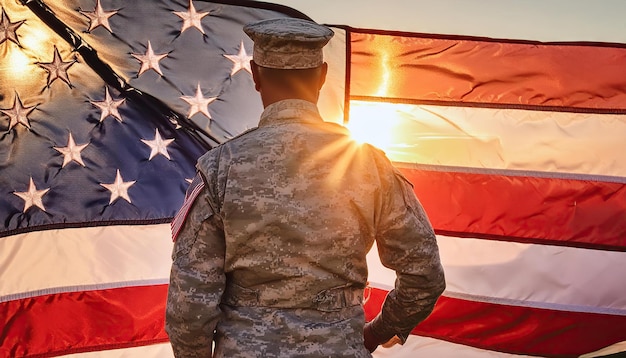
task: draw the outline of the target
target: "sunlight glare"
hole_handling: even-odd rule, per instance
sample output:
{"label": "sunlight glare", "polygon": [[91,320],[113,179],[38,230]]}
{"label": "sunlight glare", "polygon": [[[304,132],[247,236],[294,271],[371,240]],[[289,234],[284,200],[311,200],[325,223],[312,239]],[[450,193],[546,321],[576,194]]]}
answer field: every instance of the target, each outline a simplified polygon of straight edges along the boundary
{"label": "sunlight glare", "polygon": [[31,62],[31,58],[22,51],[15,49],[10,49],[7,54],[5,58],[8,65],[7,73],[13,73],[18,79],[30,70],[29,69]]}
{"label": "sunlight glare", "polygon": [[19,39],[23,49],[12,43],[8,44],[1,67],[2,76],[8,79],[6,80],[19,81],[22,85],[26,85],[39,79],[38,75],[39,67],[36,62],[40,61],[37,57],[44,55],[47,63],[52,54],[47,51],[52,40],[50,30],[46,28],[41,24],[35,23],[30,26],[22,26],[20,29],[20,35]]}
{"label": "sunlight glare", "polygon": [[394,143],[394,130],[398,125],[400,118],[397,108],[393,104],[386,103],[356,102],[351,102],[350,113],[350,119],[346,126],[350,130],[352,138],[359,143],[368,143],[375,146],[384,151],[388,151]]}
{"label": "sunlight glare", "polygon": [[39,54],[43,53],[45,49],[47,49],[52,42],[51,31],[42,24],[34,24],[30,30],[30,31],[25,32],[25,34],[20,40],[23,46],[34,52]]}

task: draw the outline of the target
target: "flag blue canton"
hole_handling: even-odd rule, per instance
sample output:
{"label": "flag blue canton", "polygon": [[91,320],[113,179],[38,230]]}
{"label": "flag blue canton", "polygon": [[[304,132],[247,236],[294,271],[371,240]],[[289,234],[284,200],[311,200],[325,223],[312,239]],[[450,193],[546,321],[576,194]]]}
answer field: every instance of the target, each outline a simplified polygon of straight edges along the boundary
{"label": "flag blue canton", "polygon": [[[184,193],[195,171],[195,161],[207,148],[255,126],[262,109],[260,100],[255,92],[249,68],[253,44],[241,29],[241,24],[264,18],[286,16],[278,12],[207,2],[86,0],[82,1],[60,1],[48,4],[33,2],[3,8],[2,22],[8,29],[0,45],[5,54],[2,58],[3,78],[14,79],[0,84],[0,160],[1,178],[0,215],[3,219],[0,236],[46,228],[107,224],[125,222],[164,222],[170,220],[182,203]],[[201,133],[199,137],[190,135],[178,118],[186,120]],[[81,40],[73,44],[62,40],[59,31],[72,33]],[[18,56],[28,59],[20,65],[27,70],[20,76],[15,67]],[[45,16],[52,17],[56,24],[45,23]],[[52,31],[60,24],[67,27]]]}

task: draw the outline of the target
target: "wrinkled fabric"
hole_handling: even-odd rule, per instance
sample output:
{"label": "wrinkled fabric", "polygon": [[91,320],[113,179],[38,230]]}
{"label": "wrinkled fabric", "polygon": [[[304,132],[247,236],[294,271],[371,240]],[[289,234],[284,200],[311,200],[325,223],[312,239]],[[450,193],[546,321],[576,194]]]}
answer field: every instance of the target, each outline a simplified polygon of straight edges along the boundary
{"label": "wrinkled fabric", "polygon": [[314,104],[299,100],[287,100],[268,105],[261,117],[259,126],[213,149],[200,158],[197,168],[207,184],[190,210],[175,243],[166,321],[166,329],[177,357],[210,356],[210,341],[215,341],[215,357],[325,357],[329,356],[370,357],[363,344],[364,317],[361,297],[367,280],[366,255],[376,240],[382,264],[397,272],[398,278],[372,328],[378,337],[406,337],[414,326],[429,314],[445,285],[434,233],[425,213],[414,194],[412,186],[392,165],[382,152],[372,147],[354,142],[345,128],[322,120]]}

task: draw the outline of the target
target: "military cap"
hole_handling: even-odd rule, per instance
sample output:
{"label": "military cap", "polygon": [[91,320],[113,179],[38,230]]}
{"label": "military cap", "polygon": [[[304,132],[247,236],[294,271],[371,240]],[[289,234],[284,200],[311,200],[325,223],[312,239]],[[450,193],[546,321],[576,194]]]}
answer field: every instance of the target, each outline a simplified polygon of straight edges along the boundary
{"label": "military cap", "polygon": [[254,41],[253,60],[258,66],[280,69],[303,69],[319,67],[323,62],[323,54],[322,49],[334,35],[333,31],[327,27],[308,20],[289,18],[277,18],[257,22],[245,25],[243,31]]}

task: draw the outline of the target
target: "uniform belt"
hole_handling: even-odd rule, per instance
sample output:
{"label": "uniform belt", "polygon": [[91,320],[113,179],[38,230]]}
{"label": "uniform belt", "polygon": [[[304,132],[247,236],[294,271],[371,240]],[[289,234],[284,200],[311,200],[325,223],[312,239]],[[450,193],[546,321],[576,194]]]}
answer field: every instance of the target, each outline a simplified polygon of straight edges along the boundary
{"label": "uniform belt", "polygon": [[363,288],[359,288],[350,284],[334,287],[320,291],[313,295],[297,294],[287,297],[279,292],[275,289],[276,294],[268,294],[260,289],[253,289],[245,288],[236,284],[228,284],[222,298],[222,303],[238,307],[265,307],[288,308],[307,308],[322,311],[335,311],[343,308],[361,305],[363,301]]}

